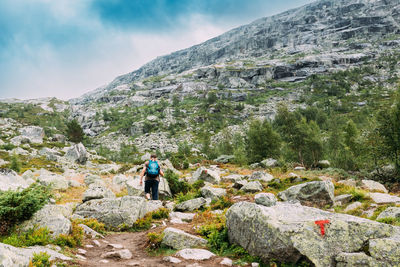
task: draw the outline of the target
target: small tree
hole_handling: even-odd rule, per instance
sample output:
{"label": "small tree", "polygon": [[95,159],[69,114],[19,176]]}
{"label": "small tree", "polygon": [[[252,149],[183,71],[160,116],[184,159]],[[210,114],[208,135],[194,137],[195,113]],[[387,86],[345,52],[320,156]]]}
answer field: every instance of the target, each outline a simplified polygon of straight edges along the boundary
{"label": "small tree", "polygon": [[275,157],[280,155],[281,140],[278,134],[273,130],[271,125],[268,121],[264,120],[265,121],[254,120],[250,125],[249,129],[247,133],[247,150],[248,158],[250,163],[259,162],[268,157]]}
{"label": "small tree", "polygon": [[377,119],[378,121],[378,132],[382,139],[385,149],[384,149],[386,156],[394,162],[398,171],[400,171],[400,94],[397,98],[394,106],[388,110],[381,111],[378,115]]}
{"label": "small tree", "polygon": [[21,164],[17,155],[17,154],[14,153],[12,157],[11,156],[11,160],[10,169],[11,169],[17,172],[20,172],[21,168]]}
{"label": "small tree", "polygon": [[75,119],[67,123],[67,136],[69,140],[75,143],[78,143],[83,141],[84,137],[84,133],[82,128],[78,122]]}

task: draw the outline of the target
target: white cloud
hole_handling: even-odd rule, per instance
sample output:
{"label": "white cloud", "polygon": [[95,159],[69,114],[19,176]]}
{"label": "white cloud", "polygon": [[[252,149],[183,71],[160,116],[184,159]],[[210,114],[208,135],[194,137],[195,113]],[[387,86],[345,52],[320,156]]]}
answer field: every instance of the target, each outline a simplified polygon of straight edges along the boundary
{"label": "white cloud", "polygon": [[[193,15],[186,18],[187,22],[184,29],[176,29],[170,32],[160,33],[129,33],[105,27],[97,29],[98,33],[96,39],[84,43],[72,50],[66,48],[58,49],[57,47],[44,45],[38,48],[25,47],[24,57],[14,59],[6,87],[8,88],[7,95],[0,94],[0,98],[9,97],[16,97],[24,99],[53,96],[63,99],[68,99],[77,97],[112,81],[116,76],[130,72],[158,56],[164,55],[203,42],[220,34],[228,29],[211,23],[205,16]],[[90,22],[100,27],[100,23]],[[30,60],[26,59],[29,54]]]}

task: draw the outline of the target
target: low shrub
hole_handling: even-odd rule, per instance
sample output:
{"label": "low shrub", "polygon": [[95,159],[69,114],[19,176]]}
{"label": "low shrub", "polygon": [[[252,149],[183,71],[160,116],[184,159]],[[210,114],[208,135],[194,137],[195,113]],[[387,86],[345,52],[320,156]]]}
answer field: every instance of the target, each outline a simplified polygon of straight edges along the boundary
{"label": "low shrub", "polygon": [[353,196],[352,201],[358,201],[362,202],[363,201],[370,200],[370,198],[365,190],[360,189],[350,186],[341,184],[337,184],[336,186],[335,184],[335,195],[347,194],[351,194]]}
{"label": "low shrub", "polygon": [[44,252],[39,252],[41,253],[35,253],[34,252],[33,257],[29,263],[29,267],[50,267],[52,263],[50,260],[50,256],[48,253]]}
{"label": "low shrub", "polygon": [[32,228],[27,231],[22,233],[20,232],[14,232],[7,236],[2,239],[0,239],[2,244],[3,243],[8,244],[17,247],[23,247],[39,245],[44,246],[49,244],[52,243],[52,237],[50,231],[46,228]]}
{"label": "low shrub", "polygon": [[82,228],[75,222],[72,222],[72,227],[71,234],[67,235],[65,234],[61,234],[54,240],[54,244],[64,247],[65,246],[72,247],[81,246],[84,236],[84,232]]}
{"label": "low shrub", "polygon": [[89,227],[95,231],[101,234],[105,234],[106,230],[105,224],[100,222],[96,219],[92,218],[88,218],[84,219],[76,219],[73,221],[76,225],[83,224]]}
{"label": "low shrub", "polygon": [[211,203],[211,209],[214,210],[219,209],[223,210],[232,206],[235,203],[227,196],[223,196],[217,199],[218,200],[213,200]]}
{"label": "low shrub", "polygon": [[148,242],[148,248],[151,250],[155,250],[160,248],[162,240],[164,236],[164,234],[163,233],[159,233],[151,232],[147,234]]}
{"label": "low shrub", "polygon": [[178,193],[182,193],[184,194],[188,192],[191,188],[190,184],[185,181],[180,180],[178,175],[173,172],[173,171],[169,169],[167,170],[166,171],[164,177],[168,182],[171,192],[173,196],[177,195]]}
{"label": "low shrub", "polygon": [[13,154],[12,158],[11,156],[10,169],[11,169],[18,173],[21,171],[21,163],[17,155],[18,154]]}
{"label": "low shrub", "polygon": [[159,219],[167,219],[169,216],[170,210],[166,208],[161,208],[151,213],[152,219],[158,220]]}
{"label": "low shrub", "polygon": [[375,221],[379,222],[392,225],[396,226],[400,226],[400,218],[387,217],[387,218],[378,219]]}
{"label": "low shrub", "polygon": [[189,191],[191,192],[183,193],[181,192],[176,195],[176,203],[181,203],[188,200],[196,198],[201,196],[201,194],[197,191]]}
{"label": "low shrub", "polygon": [[27,188],[21,191],[13,191],[9,190],[0,192],[0,235],[4,235],[8,233],[11,228],[15,225],[31,218],[33,214],[44,206],[47,202],[51,195],[49,187],[41,185],[38,183],[34,183]]}

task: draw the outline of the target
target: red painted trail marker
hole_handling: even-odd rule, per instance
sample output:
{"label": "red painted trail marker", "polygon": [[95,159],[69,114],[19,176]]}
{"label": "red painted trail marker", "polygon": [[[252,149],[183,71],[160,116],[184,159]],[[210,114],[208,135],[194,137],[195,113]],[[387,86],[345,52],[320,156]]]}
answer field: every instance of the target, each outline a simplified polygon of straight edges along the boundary
{"label": "red painted trail marker", "polygon": [[328,220],[318,220],[314,222],[316,223],[314,224],[316,224],[320,227],[321,235],[324,236],[325,234],[325,224],[327,224],[331,222]]}

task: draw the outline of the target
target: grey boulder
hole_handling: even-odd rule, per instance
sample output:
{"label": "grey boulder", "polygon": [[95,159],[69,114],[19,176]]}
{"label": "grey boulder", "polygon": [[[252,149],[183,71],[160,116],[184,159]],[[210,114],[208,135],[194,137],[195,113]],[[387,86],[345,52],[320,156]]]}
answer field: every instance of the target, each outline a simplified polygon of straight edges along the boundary
{"label": "grey boulder", "polygon": [[179,229],[168,227],[163,232],[164,236],[162,240],[162,244],[179,250],[180,249],[188,248],[201,247],[206,245],[207,241],[204,239],[187,233]]}
{"label": "grey boulder", "polygon": [[23,178],[20,176],[14,171],[9,169],[1,168],[0,171],[0,191],[14,190],[23,189],[27,188],[29,185],[28,181]]}
{"label": "grey boulder", "polygon": [[309,182],[293,186],[279,193],[278,195],[282,200],[287,201],[296,201],[296,200],[300,201],[302,205],[318,206],[322,207],[326,205],[332,205],[334,202],[334,184],[330,181],[312,181],[314,182]]}
{"label": "grey boulder", "polygon": [[261,171],[254,171],[250,177],[251,180],[260,180],[264,182],[269,182],[273,180],[274,178],[271,174]]}
{"label": "grey boulder", "polygon": [[[381,240],[395,235],[397,230],[393,226],[349,215],[332,213],[310,207],[285,203],[280,203],[271,207],[267,207],[247,202],[240,202],[233,205],[226,213],[226,223],[230,242],[240,245],[252,255],[258,256],[266,262],[273,258],[282,261],[295,263],[304,256],[317,266],[335,266],[335,257],[343,252],[358,252],[364,248],[365,244],[375,239]],[[315,223],[322,220],[329,220],[324,226],[325,234],[322,235],[321,228]],[[370,253],[375,259],[380,260],[372,254],[370,242]],[[388,250],[395,249],[391,245]]]}
{"label": "grey boulder", "polygon": [[221,179],[219,174],[215,171],[204,167],[199,167],[193,174],[192,179],[190,179],[190,182],[193,183],[199,180],[203,180],[210,183],[214,184],[218,184],[219,183]]}
{"label": "grey boulder", "polygon": [[44,207],[35,213],[31,219],[22,223],[20,227],[25,231],[32,228],[37,227],[45,227],[52,232],[52,236],[57,236],[61,234],[69,234],[71,230],[71,224],[70,220],[65,217],[69,215],[67,211],[66,212],[64,207],[57,205],[45,205]]}
{"label": "grey boulder", "polygon": [[176,205],[175,208],[175,210],[180,211],[193,211],[202,207],[207,203],[206,199],[202,197],[198,198],[197,198],[185,201]]}
{"label": "grey boulder", "polygon": [[132,226],[137,219],[144,217],[146,210],[146,203],[145,199],[141,197],[131,196],[126,196],[119,198],[110,198],[96,199],[88,201],[78,206],[77,207],[74,214],[79,215],[85,218],[93,218],[109,226],[113,227],[117,227],[122,224],[123,224],[129,227]]}
{"label": "grey boulder", "polygon": [[260,194],[256,194],[254,200],[255,198],[255,203],[265,206],[267,206],[267,207],[276,205],[277,201],[277,199],[275,195],[271,193],[258,193]]}
{"label": "grey boulder", "polygon": [[78,143],[80,144],[75,144],[68,148],[67,152],[66,152],[65,156],[67,159],[80,164],[85,164],[88,159],[88,154],[85,147],[82,143]]}
{"label": "grey boulder", "polygon": [[73,259],[46,247],[38,246],[23,248],[19,248],[6,244],[0,243],[0,266],[5,267],[25,267],[29,266],[30,261],[33,257],[33,255],[42,252],[44,252],[50,255],[50,260],[54,260],[59,259],[57,260],[69,261]]}
{"label": "grey boulder", "polygon": [[43,139],[45,135],[43,128],[36,126],[25,126],[27,127],[20,128],[19,131],[23,137],[29,139],[29,142],[34,143],[43,143]]}
{"label": "grey boulder", "polygon": [[389,207],[382,212],[381,212],[377,218],[377,219],[392,218],[399,218],[400,220],[400,207]]}
{"label": "grey boulder", "polygon": [[85,202],[93,199],[110,198],[115,198],[115,194],[109,189],[103,186],[94,184],[91,184],[88,189],[84,192],[82,201]]}
{"label": "grey boulder", "polygon": [[210,186],[206,186],[202,188],[201,189],[201,195],[205,198],[211,198],[212,200],[216,200],[221,197],[226,195],[226,189],[220,188],[215,188]]}
{"label": "grey boulder", "polygon": [[239,189],[245,192],[253,193],[262,191],[263,190],[263,186],[262,185],[259,181],[255,180],[257,181],[252,181],[247,183],[242,187]]}
{"label": "grey boulder", "polygon": [[378,182],[371,180],[362,180],[361,183],[361,188],[366,190],[376,192],[376,191],[386,193],[388,193],[388,191],[385,187],[385,186]]}

